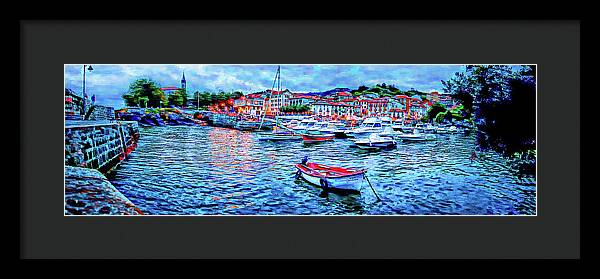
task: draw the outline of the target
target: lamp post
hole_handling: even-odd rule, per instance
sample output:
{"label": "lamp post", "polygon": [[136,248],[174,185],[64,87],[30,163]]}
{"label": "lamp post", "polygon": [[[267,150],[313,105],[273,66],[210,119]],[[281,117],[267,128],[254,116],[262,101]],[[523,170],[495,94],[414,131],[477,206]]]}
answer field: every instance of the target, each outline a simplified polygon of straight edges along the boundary
{"label": "lamp post", "polygon": [[[86,92],[86,67],[87,65],[83,65],[83,87],[82,91],[83,107],[83,112],[84,116],[86,112],[86,101],[87,97]],[[87,68],[88,71],[89,69],[90,73],[93,69],[91,65]]]}

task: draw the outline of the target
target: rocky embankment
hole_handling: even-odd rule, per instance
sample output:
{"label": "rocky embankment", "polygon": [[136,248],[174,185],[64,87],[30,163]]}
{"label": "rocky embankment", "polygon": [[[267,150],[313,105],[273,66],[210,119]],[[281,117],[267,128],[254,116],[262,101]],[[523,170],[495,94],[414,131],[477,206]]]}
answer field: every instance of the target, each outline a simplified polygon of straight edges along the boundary
{"label": "rocky embankment", "polygon": [[142,215],[143,213],[128,199],[113,186],[102,173],[94,169],[65,166],[65,215]]}

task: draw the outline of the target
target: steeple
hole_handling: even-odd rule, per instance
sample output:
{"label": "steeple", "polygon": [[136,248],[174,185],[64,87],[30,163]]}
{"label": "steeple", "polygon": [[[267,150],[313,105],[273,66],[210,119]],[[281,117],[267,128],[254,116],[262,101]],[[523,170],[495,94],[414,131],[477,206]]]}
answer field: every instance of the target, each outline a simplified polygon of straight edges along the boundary
{"label": "steeple", "polygon": [[181,82],[181,88],[185,90],[186,90],[186,83],[185,74],[183,70],[183,74]]}

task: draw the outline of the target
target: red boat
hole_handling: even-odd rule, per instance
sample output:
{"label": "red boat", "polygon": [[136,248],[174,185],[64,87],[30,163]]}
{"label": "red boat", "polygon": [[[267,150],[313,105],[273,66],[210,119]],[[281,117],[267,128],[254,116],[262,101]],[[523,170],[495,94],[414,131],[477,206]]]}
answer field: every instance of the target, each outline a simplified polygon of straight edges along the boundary
{"label": "red boat", "polygon": [[306,162],[304,163],[294,165],[298,169],[297,178],[303,177],[302,178],[309,182],[325,189],[339,189],[344,190],[359,191],[366,170],[328,166],[310,162]]}
{"label": "red boat", "polygon": [[308,143],[313,142],[319,142],[332,140],[336,137],[335,136],[334,134],[313,134],[315,135],[309,134],[303,134],[301,135],[303,140]]}

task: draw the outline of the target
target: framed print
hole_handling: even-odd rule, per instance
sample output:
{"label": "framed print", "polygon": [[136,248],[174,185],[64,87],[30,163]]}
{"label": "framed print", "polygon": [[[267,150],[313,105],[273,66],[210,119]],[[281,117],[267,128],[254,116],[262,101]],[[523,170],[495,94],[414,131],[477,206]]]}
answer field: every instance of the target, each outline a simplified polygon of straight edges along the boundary
{"label": "framed print", "polygon": [[65,65],[65,215],[300,215],[318,216],[385,215],[536,215],[536,65],[288,64],[284,65],[248,64],[196,64],[76,65]]}

